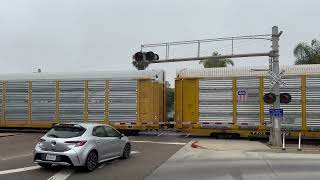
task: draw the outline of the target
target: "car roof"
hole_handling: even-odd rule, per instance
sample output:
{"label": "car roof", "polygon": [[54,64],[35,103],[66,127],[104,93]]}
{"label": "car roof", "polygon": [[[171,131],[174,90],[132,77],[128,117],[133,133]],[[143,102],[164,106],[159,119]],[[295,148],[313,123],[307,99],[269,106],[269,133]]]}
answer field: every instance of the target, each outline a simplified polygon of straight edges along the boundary
{"label": "car roof", "polygon": [[68,123],[59,123],[56,125],[65,125],[63,124],[68,125],[78,125],[83,127],[86,128],[98,126],[101,125],[108,126],[110,125],[99,123],[90,123],[92,122],[84,123],[70,122]]}

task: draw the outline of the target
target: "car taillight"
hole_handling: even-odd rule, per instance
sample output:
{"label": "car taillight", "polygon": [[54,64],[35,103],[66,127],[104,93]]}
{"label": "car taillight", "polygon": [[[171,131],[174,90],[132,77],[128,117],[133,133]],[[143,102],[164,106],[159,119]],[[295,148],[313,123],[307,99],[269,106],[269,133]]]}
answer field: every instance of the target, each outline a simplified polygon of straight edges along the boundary
{"label": "car taillight", "polygon": [[65,141],[65,143],[70,144],[75,144],[76,147],[82,146],[88,141],[82,140],[78,141]]}

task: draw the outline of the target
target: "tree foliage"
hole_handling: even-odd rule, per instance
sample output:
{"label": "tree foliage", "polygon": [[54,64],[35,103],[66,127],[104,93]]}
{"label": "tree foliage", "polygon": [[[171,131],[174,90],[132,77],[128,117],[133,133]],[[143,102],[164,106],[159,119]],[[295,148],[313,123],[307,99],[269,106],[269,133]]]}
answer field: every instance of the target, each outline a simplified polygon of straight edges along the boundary
{"label": "tree foliage", "polygon": [[174,89],[169,87],[167,87],[167,92],[166,96],[167,94],[166,104],[167,112],[170,112],[174,110]]}
{"label": "tree foliage", "polygon": [[313,39],[310,45],[304,42],[297,44],[293,51],[295,58],[296,58],[295,63],[296,64],[320,64],[320,41]]}
{"label": "tree foliage", "polygon": [[[208,68],[221,67],[227,67],[229,65],[233,66],[234,64],[234,62],[230,59],[226,58],[220,59],[212,59],[208,58],[210,59],[201,60],[199,63],[199,64],[203,64],[204,68]],[[212,56],[218,56],[222,54],[217,53],[219,52],[214,51],[212,54]]]}

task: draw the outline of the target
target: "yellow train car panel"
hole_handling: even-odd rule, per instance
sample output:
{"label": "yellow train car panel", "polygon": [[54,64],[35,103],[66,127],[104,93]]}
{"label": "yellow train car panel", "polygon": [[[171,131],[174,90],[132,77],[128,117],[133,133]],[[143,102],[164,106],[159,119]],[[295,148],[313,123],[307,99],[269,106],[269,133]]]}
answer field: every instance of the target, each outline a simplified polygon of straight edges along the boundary
{"label": "yellow train car panel", "polygon": [[304,76],[301,76],[301,114],[302,122],[301,131],[306,132],[307,130],[307,117],[306,112],[307,114],[306,109],[306,76],[302,75]]}
{"label": "yellow train car panel", "polygon": [[160,101],[159,88],[160,87],[157,82],[153,82],[153,113],[154,111],[153,118],[153,122],[156,123],[160,122],[160,104],[159,106]]}
{"label": "yellow train car panel", "polygon": [[[182,102],[183,114],[182,113],[183,118],[183,122],[193,124],[198,123],[198,113],[199,115],[198,106],[198,80],[196,79],[185,79],[187,80],[183,80],[183,91],[182,98],[183,98]],[[182,125],[188,127],[191,125]]]}
{"label": "yellow train car panel", "polygon": [[139,110],[139,121],[141,124],[145,124],[151,120],[153,119],[153,85],[151,80],[140,80],[139,83],[139,102],[138,100],[139,106],[138,104]]}
{"label": "yellow train car panel", "polygon": [[178,129],[182,128],[182,124],[181,124],[183,119],[183,115],[182,110],[183,110],[182,105],[183,102],[181,101],[183,100],[182,95],[183,97],[182,85],[183,81],[181,80],[175,80],[175,93],[174,100],[175,112],[174,119],[176,123],[175,127]]}
{"label": "yellow train car panel", "polygon": [[159,88],[158,87],[159,101],[159,122],[165,122],[164,117],[165,117],[166,109],[166,92],[164,86],[165,88],[165,83],[158,84]]}
{"label": "yellow train car panel", "polygon": [[234,78],[232,78],[232,122],[233,124],[232,129],[236,129],[238,128],[237,121],[237,80],[234,76]]}
{"label": "yellow train car panel", "polygon": [[259,77],[259,106],[260,110],[259,115],[260,113],[259,119],[260,117],[260,125],[258,129],[259,130],[265,130],[265,125],[264,120],[265,118],[264,113],[265,115],[264,110],[264,103],[263,99],[264,93],[264,79],[263,77]]}

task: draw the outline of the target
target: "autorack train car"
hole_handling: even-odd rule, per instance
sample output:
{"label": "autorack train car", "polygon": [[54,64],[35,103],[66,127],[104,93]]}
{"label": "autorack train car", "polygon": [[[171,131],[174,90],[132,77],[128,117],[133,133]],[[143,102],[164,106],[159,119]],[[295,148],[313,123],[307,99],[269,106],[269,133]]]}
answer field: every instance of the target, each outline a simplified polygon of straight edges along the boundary
{"label": "autorack train car", "polygon": [[164,89],[164,71],[149,70],[151,71],[112,72],[72,73],[42,73],[20,74],[5,74],[0,75],[0,127],[11,128],[49,128],[55,123],[78,122],[98,122],[112,125],[118,129],[132,132],[136,132],[147,129],[159,129],[164,122],[164,108],[165,96],[163,95]]}
{"label": "autorack train car", "polygon": [[[264,103],[263,98],[264,94],[270,92],[269,80],[268,67],[257,67],[253,68],[247,67],[229,67],[225,68],[185,69],[178,72],[175,82],[175,116],[176,128],[184,132],[196,134],[203,134],[217,136],[231,136],[251,137],[261,136],[268,137],[271,125],[269,111],[270,105]],[[287,133],[289,137],[297,137],[300,132],[306,138],[315,138],[320,136],[320,65],[296,65],[294,66],[282,66],[281,68],[284,72],[283,81],[287,84],[280,88],[281,93],[289,93],[292,97],[292,101],[288,104],[280,104],[284,111],[284,116],[281,121],[282,131]]]}

